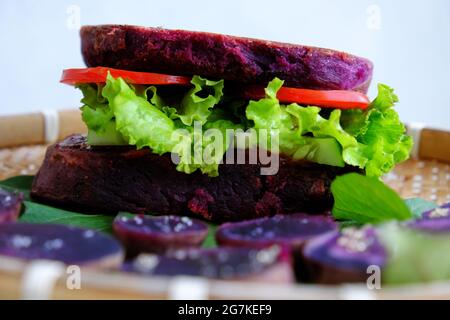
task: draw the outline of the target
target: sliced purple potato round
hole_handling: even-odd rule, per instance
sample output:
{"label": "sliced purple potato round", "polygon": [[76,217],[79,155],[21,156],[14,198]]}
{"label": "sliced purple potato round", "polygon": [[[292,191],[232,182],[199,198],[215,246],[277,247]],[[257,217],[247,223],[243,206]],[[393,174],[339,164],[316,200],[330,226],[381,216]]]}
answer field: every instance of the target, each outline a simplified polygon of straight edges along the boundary
{"label": "sliced purple potato round", "polygon": [[420,218],[406,223],[406,227],[407,226],[414,229],[433,233],[450,232],[450,203],[446,203],[446,204],[431,210],[424,212]]}
{"label": "sliced purple potato round", "polygon": [[120,266],[123,260],[123,250],[119,242],[112,237],[96,231],[66,225],[48,224],[10,223],[0,224],[0,256],[6,256],[26,260],[42,259],[59,261],[69,265],[75,265],[91,267],[99,267],[110,268]]}
{"label": "sliced purple potato round", "polygon": [[154,276],[196,276],[214,279],[229,280],[256,281],[261,281],[277,283],[292,283],[294,278],[290,256],[281,246],[273,246],[272,247],[263,249],[237,248],[224,248],[202,249],[198,248],[190,249],[182,249],[170,252],[164,255],[143,254],[137,257],[134,261],[124,264],[123,269],[125,271]]}
{"label": "sliced purple potato round", "polygon": [[371,227],[364,227],[360,229],[352,228],[347,228],[340,231],[333,231],[315,238],[306,243],[303,249],[302,256],[302,262],[299,267],[299,272],[302,276],[302,280],[322,284],[335,284],[351,282],[365,282],[371,274],[366,273],[369,266],[376,266],[381,269],[386,264],[387,256],[387,252],[377,237],[376,230]]}
{"label": "sliced purple potato round", "polygon": [[22,194],[17,194],[13,193],[0,189],[0,223],[11,222],[16,221],[20,213],[23,198]]}
{"label": "sliced purple potato round", "polygon": [[309,239],[315,236],[337,229],[337,224],[330,216],[320,215],[314,216],[299,213],[290,215],[278,215],[271,217],[257,219],[234,223],[225,223],[218,228],[216,235],[216,240],[219,245],[238,247],[263,248],[276,244],[284,246],[290,249],[298,249]]}
{"label": "sliced purple potato round", "polygon": [[155,217],[140,215],[133,216],[121,214],[116,217],[113,224],[113,228],[114,232],[126,248],[129,255],[135,255],[141,252],[163,253],[169,250],[187,247],[196,247],[201,245],[205,239],[208,233],[208,226],[204,223],[198,220],[187,217],[171,216],[159,216]]}

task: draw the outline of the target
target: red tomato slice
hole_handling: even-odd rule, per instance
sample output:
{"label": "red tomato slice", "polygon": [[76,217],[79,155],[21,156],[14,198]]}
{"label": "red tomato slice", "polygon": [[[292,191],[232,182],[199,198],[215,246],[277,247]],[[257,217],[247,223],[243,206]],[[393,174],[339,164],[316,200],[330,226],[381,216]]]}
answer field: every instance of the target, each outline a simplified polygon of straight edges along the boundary
{"label": "red tomato slice", "polygon": [[64,70],[60,82],[71,85],[74,85],[84,83],[105,83],[108,71],[114,78],[120,77],[124,79],[127,83],[136,84],[168,85],[190,85],[190,77],[168,75],[155,73],[129,71],[103,67],[96,67],[94,68],[69,69]]}
{"label": "red tomato slice", "polygon": [[[108,71],[114,78],[121,77],[128,83],[135,84],[164,85],[190,85],[190,77],[144,72],[138,72],[122,70],[104,67],[97,67],[93,68],[71,69],[64,70],[62,75],[61,82],[66,84],[73,85],[84,83],[105,83]],[[317,90],[282,87],[277,94],[277,98],[283,103],[296,103],[304,105],[311,105],[326,108],[351,109],[359,108],[364,109],[368,107],[370,103],[369,99],[365,94],[353,91],[337,90]],[[251,99],[260,99],[265,97],[264,88],[259,86],[250,86],[244,90],[244,96]]]}
{"label": "red tomato slice", "polygon": [[[296,103],[304,105],[318,106],[325,108],[348,109],[365,109],[370,105],[370,101],[367,95],[359,92],[342,90],[322,90],[302,89],[286,87],[281,87],[277,94],[279,101],[283,103]],[[265,97],[264,89],[260,87],[249,87],[244,93],[246,97],[253,99],[260,99]]]}

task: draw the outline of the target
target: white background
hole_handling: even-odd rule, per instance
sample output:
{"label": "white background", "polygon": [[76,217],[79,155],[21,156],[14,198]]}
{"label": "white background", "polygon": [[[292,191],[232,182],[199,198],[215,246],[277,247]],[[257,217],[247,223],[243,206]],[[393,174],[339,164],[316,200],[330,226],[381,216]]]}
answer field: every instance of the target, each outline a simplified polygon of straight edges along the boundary
{"label": "white background", "polygon": [[345,51],[369,58],[375,63],[374,78],[370,94],[373,98],[376,82],[383,82],[395,88],[401,100],[398,109],[403,120],[407,122],[419,121],[435,127],[450,129],[450,1],[444,0],[415,1],[407,0],[340,0],[275,1],[213,0],[206,1],[116,0],[101,1],[85,0],[56,1],[42,0],[0,0],[0,115],[27,112],[49,108],[67,108],[79,106],[80,94],[75,89],[58,83],[62,69],[83,66],[77,27],[78,22],[84,24],[121,23],[216,32],[333,48]]}

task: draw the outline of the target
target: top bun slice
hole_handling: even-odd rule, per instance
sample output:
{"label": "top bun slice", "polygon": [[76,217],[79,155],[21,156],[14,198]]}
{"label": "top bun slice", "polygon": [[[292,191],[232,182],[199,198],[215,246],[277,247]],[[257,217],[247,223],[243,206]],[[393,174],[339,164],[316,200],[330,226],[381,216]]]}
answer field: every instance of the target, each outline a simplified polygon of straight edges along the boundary
{"label": "top bun slice", "polygon": [[80,32],[83,58],[88,67],[100,66],[134,71],[163,73],[177,75],[198,75],[211,79],[223,79],[244,84],[256,84],[265,85],[274,78],[277,77],[285,81],[285,85],[290,87],[326,90],[351,90],[366,93],[372,77],[373,65],[369,60],[338,51],[328,49],[210,33],[124,25],[83,26]]}

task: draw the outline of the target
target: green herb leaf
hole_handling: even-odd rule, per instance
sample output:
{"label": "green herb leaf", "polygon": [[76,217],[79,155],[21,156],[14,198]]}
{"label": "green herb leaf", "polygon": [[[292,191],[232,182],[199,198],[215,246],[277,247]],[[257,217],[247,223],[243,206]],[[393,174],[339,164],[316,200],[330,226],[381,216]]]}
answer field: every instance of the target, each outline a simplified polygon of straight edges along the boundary
{"label": "green herb leaf", "polygon": [[99,215],[88,215],[64,210],[29,201],[24,201],[24,205],[25,209],[22,215],[20,217],[18,221],[30,223],[46,223],[70,225],[111,233],[112,222],[115,216]]}
{"label": "green herb leaf", "polygon": [[25,200],[23,204],[23,211],[18,221],[32,223],[48,223],[72,225],[76,226],[110,233],[114,217],[109,215],[90,215],[73,212],[33,202],[30,198],[30,192],[34,176],[16,176],[0,182],[0,187],[6,190],[16,192],[20,192],[24,194]]}
{"label": "green herb leaf", "polygon": [[409,208],[397,193],[391,189],[378,179],[373,177],[369,177],[354,173],[350,173],[336,178],[331,185],[331,190],[335,201],[332,213],[336,219],[351,220],[361,223],[371,223],[375,224],[391,220],[404,220],[412,218],[412,214]]}
{"label": "green herb leaf", "polygon": [[1,181],[0,182],[0,187],[5,190],[7,191],[14,192],[19,192],[23,194],[25,200],[29,200],[30,198],[30,193],[31,187],[34,177],[35,176],[31,176],[21,175],[23,176],[18,176],[14,177]]}

